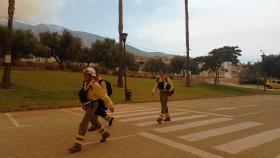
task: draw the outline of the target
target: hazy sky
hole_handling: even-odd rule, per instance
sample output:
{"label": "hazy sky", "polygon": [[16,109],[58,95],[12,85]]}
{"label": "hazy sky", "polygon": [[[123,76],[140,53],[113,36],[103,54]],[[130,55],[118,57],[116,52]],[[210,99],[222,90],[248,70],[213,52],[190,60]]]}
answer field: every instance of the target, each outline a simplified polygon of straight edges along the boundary
{"label": "hazy sky", "polygon": [[[246,60],[255,61],[261,58],[260,48],[269,54],[280,54],[280,0],[189,0],[190,28],[190,45],[192,57],[205,55],[213,49],[227,45],[238,46],[243,50],[241,60]],[[184,0],[123,0],[124,6],[124,32],[128,32],[128,43],[145,49],[143,50],[153,50],[176,54],[183,55],[185,51],[185,24]],[[49,23],[61,25],[70,29],[94,33],[102,36],[114,38],[118,38],[118,0],[16,0],[16,17],[36,23]],[[5,15],[8,0],[0,0],[0,16]]]}

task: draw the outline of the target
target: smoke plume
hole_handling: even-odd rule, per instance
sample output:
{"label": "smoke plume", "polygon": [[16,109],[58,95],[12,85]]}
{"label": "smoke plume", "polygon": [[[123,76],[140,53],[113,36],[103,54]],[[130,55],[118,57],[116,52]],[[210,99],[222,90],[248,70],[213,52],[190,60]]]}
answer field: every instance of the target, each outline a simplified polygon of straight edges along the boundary
{"label": "smoke plume", "polygon": [[[56,14],[63,5],[63,0],[15,0],[15,13],[14,17],[25,20],[35,21],[46,22],[57,22],[58,20],[56,16]],[[7,17],[8,15],[7,11],[8,9],[8,0],[0,0],[0,17]]]}

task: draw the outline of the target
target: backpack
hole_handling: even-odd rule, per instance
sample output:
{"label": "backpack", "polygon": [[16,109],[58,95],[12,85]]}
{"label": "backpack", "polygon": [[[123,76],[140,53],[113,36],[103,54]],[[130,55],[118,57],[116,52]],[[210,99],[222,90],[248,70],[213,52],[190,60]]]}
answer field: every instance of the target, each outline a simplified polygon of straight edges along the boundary
{"label": "backpack", "polygon": [[172,96],[173,95],[175,91],[174,88],[170,91],[169,90],[170,90],[171,86],[172,85],[168,84],[167,83],[166,90],[168,90],[169,92],[169,96]]}
{"label": "backpack", "polygon": [[99,84],[101,85],[102,81],[104,81],[106,85],[107,93],[108,96],[110,97],[111,96],[113,92],[111,83],[108,81],[101,79],[103,80],[99,80]]}

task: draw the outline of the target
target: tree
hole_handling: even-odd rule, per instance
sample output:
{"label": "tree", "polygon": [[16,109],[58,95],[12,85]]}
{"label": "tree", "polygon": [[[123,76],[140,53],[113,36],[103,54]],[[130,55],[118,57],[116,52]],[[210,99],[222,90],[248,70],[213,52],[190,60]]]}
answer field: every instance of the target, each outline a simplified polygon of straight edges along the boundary
{"label": "tree", "polygon": [[12,61],[15,63],[21,58],[27,57],[29,55],[34,54],[34,52],[36,48],[38,42],[36,38],[30,30],[24,30],[18,29],[20,30],[15,30],[13,33],[13,37],[12,50],[13,52]]}
{"label": "tree", "polygon": [[260,65],[261,64],[255,64],[253,65],[249,63],[246,65],[242,66],[243,68],[241,70],[239,77],[239,82],[242,84],[257,84],[257,82],[258,82],[261,75],[261,70],[262,72]]}
{"label": "tree", "polygon": [[34,53],[33,55],[37,57],[41,57],[46,59],[46,58],[50,57],[50,50],[48,46],[45,46],[39,43],[40,44],[37,44],[35,48]]}
{"label": "tree", "polygon": [[91,54],[91,49],[86,47],[85,47],[81,49],[82,50],[78,52],[78,56],[77,58],[78,60],[81,64],[82,66],[83,63],[87,63],[88,67],[91,61],[92,62],[93,60]]}
{"label": "tree", "polygon": [[[13,19],[15,8],[15,0],[9,0],[8,9],[8,22],[6,38],[5,49],[6,53],[5,56],[5,60],[9,58],[11,58],[11,54],[12,40],[12,35],[13,23]],[[1,85],[1,87],[5,89],[9,89],[11,86],[11,65],[10,61],[5,61],[4,64],[4,68],[2,80]]]}
{"label": "tree", "polygon": [[[30,30],[26,30],[19,29],[12,31],[12,35],[13,37],[12,42],[11,49],[13,53],[12,58],[12,62],[15,63],[21,58],[27,57],[28,55],[33,54],[36,48],[38,42],[36,38]],[[2,25],[0,28],[0,51],[1,55],[4,54],[4,44],[5,46],[4,39],[6,32],[7,34],[7,29],[5,29]]]}
{"label": "tree", "polygon": [[266,75],[267,76],[271,78],[280,78],[280,55],[268,55],[270,56],[266,56],[263,62],[264,63],[261,63],[263,68],[265,69],[263,70]]}
{"label": "tree", "polygon": [[60,39],[59,44],[59,54],[58,56],[60,60],[62,63],[62,65],[64,61],[69,61],[73,62],[73,61],[77,60],[77,56],[80,51],[82,46],[81,39],[73,36],[69,31],[65,30],[64,31]]}
{"label": "tree", "polygon": [[[119,5],[118,9],[119,15],[119,22],[118,26],[119,38],[119,53],[120,55],[123,51],[122,32],[123,34],[123,4],[122,0],[119,0]],[[123,87],[123,82],[122,78],[123,72],[123,59],[121,56],[120,59],[118,63],[119,68],[118,77],[118,84],[117,82],[118,87]]]}
{"label": "tree", "polygon": [[182,56],[174,56],[171,60],[170,67],[171,65],[171,71],[177,73],[181,73],[181,72],[185,67],[186,61],[186,57]]}
{"label": "tree", "polygon": [[136,61],[135,56],[135,55],[129,52],[127,52],[126,55],[126,61],[128,70],[134,71],[138,71],[140,67],[139,63]]}
{"label": "tree", "polygon": [[144,71],[151,72],[159,72],[161,70],[165,70],[167,69],[167,65],[163,62],[161,58],[153,58],[149,59],[145,64],[144,67]]}
{"label": "tree", "polygon": [[190,74],[187,72],[190,70],[189,55],[190,48],[189,43],[189,15],[188,0],[185,0],[185,18],[186,34],[186,53],[187,57],[186,66],[187,73],[186,82],[186,86],[189,87],[191,86],[190,79]]}
{"label": "tree", "polygon": [[114,68],[118,66],[119,58],[121,57],[118,53],[117,46],[114,39],[105,38],[104,40],[98,40],[94,43],[92,45],[91,49],[90,56],[92,56],[93,62],[97,62],[104,66],[108,68]]}
{"label": "tree", "polygon": [[5,47],[5,39],[7,31],[7,27],[5,27],[1,25],[0,26],[0,54],[1,56],[4,55]]}
{"label": "tree", "polygon": [[39,34],[40,39],[40,43],[45,46],[48,46],[50,49],[50,55],[56,60],[59,65],[61,65],[61,67],[63,67],[63,63],[62,62],[59,58],[58,56],[59,54],[59,43],[61,36],[56,32],[51,33],[51,32],[47,31],[49,32],[44,32]]}
{"label": "tree", "polygon": [[81,39],[73,36],[69,31],[65,30],[64,31],[62,35],[60,35],[56,32],[51,33],[49,32],[40,33],[40,41],[44,46],[48,46],[50,49],[51,56],[54,57],[57,62],[60,66],[61,69],[64,69],[64,63],[65,61],[69,61],[74,62],[72,61],[78,60],[78,54],[81,49],[82,46]]}
{"label": "tree", "polygon": [[205,62],[203,68],[203,69],[208,70],[209,70],[215,73],[215,85],[217,85],[218,78],[219,74],[219,70],[222,66],[222,64],[226,62],[230,62],[234,65],[237,65],[239,62],[238,57],[241,56],[239,47],[235,46],[237,47],[224,46],[224,47],[212,50],[204,60],[205,60]]}

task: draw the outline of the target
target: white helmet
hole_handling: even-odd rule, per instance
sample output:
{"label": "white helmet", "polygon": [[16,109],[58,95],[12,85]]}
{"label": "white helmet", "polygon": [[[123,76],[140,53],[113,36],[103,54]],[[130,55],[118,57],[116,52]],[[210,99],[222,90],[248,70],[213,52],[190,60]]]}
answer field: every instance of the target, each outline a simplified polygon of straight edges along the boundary
{"label": "white helmet", "polygon": [[96,72],[94,68],[90,67],[87,67],[87,68],[83,70],[83,72],[91,75],[92,76],[96,76]]}

